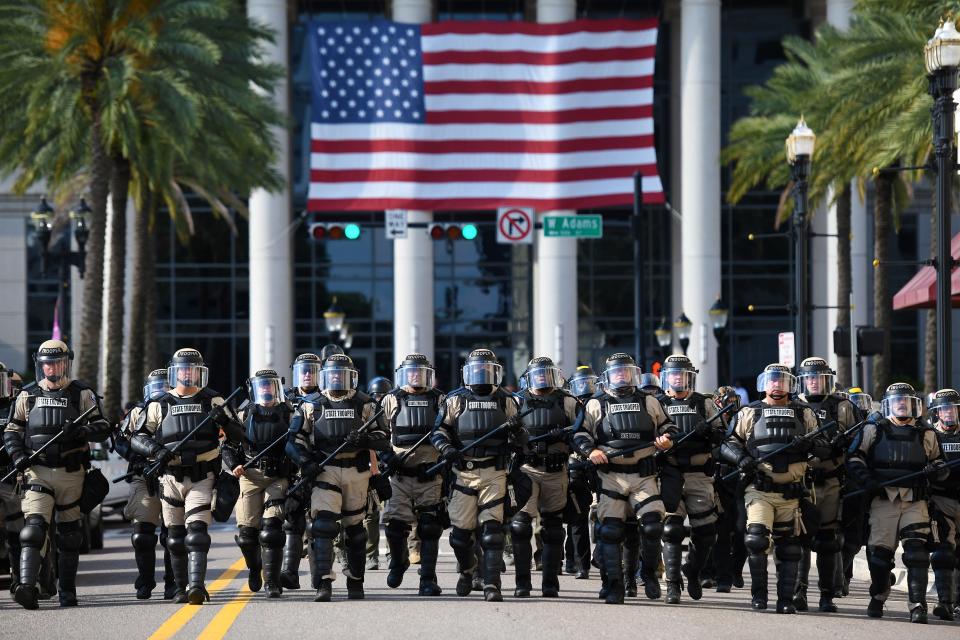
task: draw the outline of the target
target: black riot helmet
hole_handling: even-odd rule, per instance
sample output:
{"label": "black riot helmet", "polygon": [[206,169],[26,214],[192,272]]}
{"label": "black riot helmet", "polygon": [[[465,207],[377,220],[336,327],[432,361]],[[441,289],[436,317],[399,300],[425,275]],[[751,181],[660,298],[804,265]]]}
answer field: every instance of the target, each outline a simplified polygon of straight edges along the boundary
{"label": "black riot helmet", "polygon": [[700,371],[695,368],[692,362],[685,354],[674,354],[667,357],[663,362],[660,374],[660,386],[663,390],[672,391],[676,393],[691,392],[695,390],[697,375]]}
{"label": "black riot helmet", "polygon": [[571,394],[579,398],[587,398],[595,394],[598,378],[591,367],[587,365],[580,365],[571,376],[568,382],[568,387]]}
{"label": "black riot helmet", "polygon": [[900,382],[889,385],[885,391],[881,404],[881,412],[885,417],[906,420],[919,418],[922,414],[922,400],[912,385]]}
{"label": "black riot helmet", "polygon": [[208,369],[205,365],[202,356],[198,350],[190,348],[181,348],[175,352],[169,361],[167,369],[168,383],[171,388],[175,388],[179,385],[188,388],[194,387],[201,388],[206,387],[208,380]]}
{"label": "black riot helmet", "polygon": [[811,357],[803,360],[797,369],[797,375],[800,391],[806,397],[817,401],[832,393],[835,385],[835,373],[824,359],[819,357]]}
{"label": "black riot helmet", "polygon": [[939,422],[942,427],[949,430],[956,430],[960,421],[960,393],[953,389],[941,389],[934,393],[929,403],[928,409],[930,410],[931,416],[935,421]]}
{"label": "black riot helmet", "polygon": [[395,387],[410,387],[416,389],[432,389],[435,384],[435,369],[426,356],[417,352],[406,356],[395,371]]}
{"label": "black riot helmet", "polygon": [[614,353],[605,360],[605,368],[601,378],[605,390],[613,391],[639,388],[642,371],[637,365],[633,357],[625,353]]}
{"label": "black riot helmet", "polygon": [[490,349],[481,348],[474,350],[469,354],[465,363],[462,368],[462,377],[464,386],[470,387],[476,393],[480,395],[488,395],[501,384],[503,375],[503,368],[494,353]]}
{"label": "black riot helmet", "polygon": [[523,375],[527,388],[533,391],[540,390],[550,390],[562,387],[563,383],[563,375],[561,369],[555,365],[552,359],[548,357],[536,357],[530,360]]}
{"label": "black riot helmet", "polygon": [[345,355],[344,351],[339,345],[335,344],[326,344],[322,349],[320,355],[321,360],[325,363],[330,356],[339,354],[340,355]]}
{"label": "black riot helmet", "polygon": [[143,398],[144,402],[156,399],[165,394],[170,388],[168,382],[168,373],[167,369],[157,369],[150,372],[150,374],[146,377],[143,388]]}
{"label": "black riot helmet", "polygon": [[73,351],[69,349],[65,343],[59,340],[47,340],[40,345],[34,356],[36,381],[45,380],[50,383],[57,384],[69,379],[71,375],[71,366],[74,355]]}
{"label": "black riot helmet", "polygon": [[349,391],[357,389],[358,381],[358,372],[351,358],[343,354],[334,354],[325,359],[321,373],[319,387],[326,391]]}
{"label": "black riot helmet", "polygon": [[311,353],[305,353],[297,356],[291,366],[292,372],[292,383],[295,388],[300,388],[306,390],[315,390],[318,385],[319,373],[323,363],[322,359],[318,355]]}
{"label": "black riot helmet", "polygon": [[379,401],[392,390],[392,384],[386,377],[378,376],[368,382],[367,392],[374,400]]}

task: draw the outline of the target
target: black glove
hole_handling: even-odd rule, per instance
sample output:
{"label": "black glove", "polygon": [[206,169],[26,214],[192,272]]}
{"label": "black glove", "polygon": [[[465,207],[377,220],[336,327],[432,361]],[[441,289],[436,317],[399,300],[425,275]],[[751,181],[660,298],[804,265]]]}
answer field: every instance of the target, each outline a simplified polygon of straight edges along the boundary
{"label": "black glove", "polygon": [[568,435],[569,435],[569,431],[565,428],[555,428],[547,432],[545,440],[548,443],[559,443],[565,441]]}
{"label": "black glove", "polygon": [[740,471],[746,474],[751,474],[756,471],[758,464],[757,460],[751,456],[748,455],[744,456],[738,461],[737,466]]}
{"label": "black glove", "polygon": [[792,449],[797,452],[802,453],[809,453],[813,449],[814,443],[812,438],[807,438],[800,436],[796,436],[792,442]]}
{"label": "black glove", "polygon": [[463,455],[453,446],[448,444],[443,449],[440,454],[440,458],[445,462],[454,464],[460,461]]}
{"label": "black glove", "polygon": [[714,430],[713,424],[705,421],[700,423],[696,427],[696,431],[698,435],[704,438],[709,438],[713,434]]}
{"label": "black glove", "polygon": [[931,479],[936,479],[944,468],[945,464],[942,460],[938,460],[928,464],[924,467],[923,472],[925,476]]}
{"label": "black glove", "polygon": [[395,474],[401,466],[401,457],[392,452],[385,452],[380,454],[380,461],[384,466],[384,472],[389,475]]}
{"label": "black glove", "polygon": [[155,461],[147,466],[143,475],[144,479],[151,481],[156,480],[164,471],[168,463],[175,455],[171,450],[164,448],[160,448],[154,456]]}
{"label": "black glove", "polygon": [[313,461],[308,461],[300,466],[300,472],[303,479],[312,479],[319,475],[321,471],[319,464]]}
{"label": "black glove", "polygon": [[515,414],[508,419],[507,424],[507,429],[514,432],[519,431],[523,427],[523,423],[522,419],[519,414]]}
{"label": "black glove", "polygon": [[74,422],[72,419],[66,419],[61,427],[64,434],[63,439],[68,440],[77,439],[83,435],[83,426]]}
{"label": "black glove", "polygon": [[364,432],[357,430],[355,430],[348,433],[345,439],[347,443],[356,448],[360,449],[369,448],[370,440],[369,436]]}
{"label": "black glove", "polygon": [[884,420],[884,416],[880,413],[875,411],[868,414],[867,418],[867,422],[874,424],[877,424]]}
{"label": "black glove", "polygon": [[18,472],[23,472],[27,470],[31,465],[30,458],[26,455],[22,455],[14,461],[14,466]]}

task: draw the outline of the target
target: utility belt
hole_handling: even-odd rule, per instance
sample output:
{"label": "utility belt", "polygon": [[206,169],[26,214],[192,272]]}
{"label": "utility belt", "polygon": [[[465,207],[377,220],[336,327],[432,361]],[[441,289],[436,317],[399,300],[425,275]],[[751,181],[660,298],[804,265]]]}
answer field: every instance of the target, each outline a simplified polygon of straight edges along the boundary
{"label": "utility belt", "polygon": [[419,482],[424,483],[431,482],[440,476],[426,474],[427,470],[436,464],[434,463],[425,462],[413,467],[400,467],[396,470],[396,474],[405,477],[414,478]]}
{"label": "utility belt", "polygon": [[221,456],[208,461],[197,462],[191,465],[169,465],[164,472],[165,475],[173,476],[178,483],[182,483],[186,477],[195,483],[206,479],[208,473],[213,473],[216,477],[221,470],[222,464]]}
{"label": "utility belt", "polygon": [[[63,468],[68,472],[74,472],[84,468],[89,468],[88,457],[88,450],[78,450],[65,455],[49,456],[42,452],[32,464],[38,466],[45,466],[49,468]],[[32,452],[27,454],[32,455]]]}
{"label": "utility belt", "polygon": [[821,469],[812,469],[812,481],[814,485],[821,485],[830,479],[842,479],[845,474],[843,465],[841,465],[831,470]]}
{"label": "utility belt", "polygon": [[262,472],[264,476],[273,477],[285,477],[289,475],[290,469],[290,464],[286,458],[277,458],[263,457],[256,462],[252,467]]}
{"label": "utility belt", "polygon": [[569,457],[568,454],[559,452],[541,456],[537,455],[524,455],[524,464],[536,468],[543,468],[545,472],[552,473],[564,471]]}
{"label": "utility belt", "polygon": [[370,468],[370,462],[368,450],[363,450],[356,453],[353,457],[341,458],[333,458],[325,465],[341,468],[355,468],[359,472],[368,471]]}
{"label": "utility belt", "polygon": [[606,471],[614,473],[637,474],[642,477],[657,475],[658,471],[657,461],[652,455],[635,463],[627,464],[618,464],[611,462],[606,465]]}
{"label": "utility belt", "polygon": [[683,474],[692,474],[701,473],[707,476],[713,476],[716,465],[714,460],[710,458],[703,464],[699,465],[695,465],[688,463],[678,462],[676,466]]}
{"label": "utility belt", "polygon": [[784,499],[797,499],[809,496],[809,493],[802,482],[786,483],[776,483],[766,476],[758,475],[755,479],[753,484],[756,490],[766,493],[778,493],[782,495]]}
{"label": "utility belt", "polygon": [[498,455],[487,459],[465,459],[460,461],[456,464],[456,468],[461,471],[470,471],[487,468],[494,468],[497,470],[502,470],[506,468],[506,456]]}

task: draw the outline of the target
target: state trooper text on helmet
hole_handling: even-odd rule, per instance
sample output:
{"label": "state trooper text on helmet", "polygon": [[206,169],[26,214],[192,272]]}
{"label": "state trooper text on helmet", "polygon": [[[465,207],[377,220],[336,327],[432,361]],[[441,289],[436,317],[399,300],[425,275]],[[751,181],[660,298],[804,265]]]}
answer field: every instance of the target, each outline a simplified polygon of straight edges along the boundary
{"label": "state trooper text on helmet", "polygon": [[821,397],[829,395],[835,390],[835,373],[824,359],[817,357],[810,357],[802,361],[797,369],[797,377],[799,381],[800,392],[809,397]]}
{"label": "state trooper text on helmet", "polygon": [[862,391],[862,389],[858,387],[852,387],[848,389],[848,399],[863,412],[869,413],[874,410],[873,405],[874,401],[871,395]]}
{"label": "state trooper text on helmet", "polygon": [[378,401],[391,391],[392,387],[390,382],[386,377],[378,376],[368,382],[367,394]]}
{"label": "state trooper text on helmet", "polygon": [[573,395],[579,397],[592,396],[596,391],[597,377],[590,366],[584,365],[580,365],[576,370],[568,381],[569,392]]}
{"label": "state trooper text on helmet", "polygon": [[797,393],[798,384],[797,379],[791,372],[789,368],[781,364],[769,364],[758,377],[756,390],[772,398],[780,399],[789,395]]}
{"label": "state trooper text on helmet", "polygon": [[41,344],[34,356],[36,380],[45,380],[55,384],[71,377],[71,365],[73,358],[73,353],[64,342],[57,340],[47,340]]}
{"label": "state trooper text on helmet", "polygon": [[639,388],[642,373],[640,367],[637,366],[633,357],[625,353],[614,353],[605,360],[605,369],[602,375],[602,382],[606,390],[613,390]]}
{"label": "state trooper text on helmet", "polygon": [[497,387],[502,383],[503,370],[494,353],[488,349],[476,349],[471,352],[462,368],[463,385],[468,387],[479,386],[483,387],[488,386]]}
{"label": "state trooper text on helmet", "polygon": [[887,418],[910,419],[919,418],[922,414],[922,400],[916,392],[913,386],[907,383],[894,383],[887,387],[881,402],[881,413]]}
{"label": "state trooper text on helmet", "polygon": [[307,390],[315,389],[318,385],[319,373],[323,363],[320,357],[312,353],[305,353],[297,356],[292,365],[292,383],[293,387]]}
{"label": "state trooper text on helmet", "polygon": [[186,388],[206,388],[208,381],[208,370],[199,351],[191,348],[181,348],[174,353],[167,367],[167,373],[168,383],[171,388],[175,388],[179,386]]}
{"label": "state trooper text on helmet", "polygon": [[343,354],[335,354],[328,357],[324,362],[320,377],[319,385],[321,389],[328,391],[349,391],[357,389],[358,381],[358,373],[351,358]]}
{"label": "state trooper text on helmet", "polygon": [[157,369],[150,372],[145,381],[143,388],[143,400],[146,402],[150,400],[159,398],[170,389],[167,378],[167,369]]}
{"label": "state trooper text on helmet", "polygon": [[666,358],[663,363],[660,374],[660,385],[662,389],[679,393],[695,390],[697,371],[688,357],[684,355],[674,354]]}
{"label": "state trooper text on helmet", "polygon": [[0,362],[0,398],[10,398],[13,394],[13,387],[10,375],[11,372],[7,369],[4,363]]}
{"label": "state trooper text on helmet", "polygon": [[563,383],[563,375],[561,369],[555,365],[551,358],[547,357],[534,357],[528,364],[523,376],[526,382],[526,387],[531,390],[552,389],[556,389],[562,387]]}
{"label": "state trooper text on helmet", "polygon": [[953,389],[941,389],[934,393],[928,407],[931,413],[931,417],[932,421],[939,422],[944,428],[955,429],[958,425],[958,415],[960,415],[960,393]]}
{"label": "state trooper text on helmet", "polygon": [[435,385],[435,369],[426,356],[417,352],[406,356],[395,371],[395,386],[399,388],[405,386],[417,389],[432,389]]}
{"label": "state trooper text on helmet", "polygon": [[263,369],[256,372],[248,381],[248,388],[250,397],[250,401],[254,404],[265,407],[275,406],[283,402],[285,398],[283,387],[283,380],[275,370],[271,369]]}

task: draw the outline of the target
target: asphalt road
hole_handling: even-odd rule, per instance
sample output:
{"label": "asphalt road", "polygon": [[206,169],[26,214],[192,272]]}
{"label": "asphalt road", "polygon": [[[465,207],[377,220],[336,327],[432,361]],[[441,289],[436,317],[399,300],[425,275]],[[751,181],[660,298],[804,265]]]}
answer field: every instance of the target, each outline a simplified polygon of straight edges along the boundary
{"label": "asphalt road", "polygon": [[[246,591],[246,571],[233,538],[233,526],[215,525],[207,583],[213,600],[204,606],[174,605],[161,599],[162,587],[150,601],[137,601],[132,593],[135,572],[127,525],[109,521],[104,549],[81,557],[78,591],[80,607],[60,610],[55,600],[42,601],[40,611],[24,611],[4,594],[0,594],[0,638],[81,638],[85,640],[185,638],[382,638],[386,640],[445,638],[467,640],[474,638],[622,638],[638,634],[653,638],[821,638],[829,635],[846,639],[960,638],[960,624],[933,620],[926,626],[909,624],[904,591],[894,589],[883,620],[868,619],[865,615],[867,601],[866,582],[855,580],[851,596],[838,600],[839,614],[804,613],[792,616],[750,611],[748,589],[722,595],[709,591],[696,604],[687,598],[678,607],[641,599],[631,599],[623,606],[605,606],[596,599],[600,579],[578,580],[562,575],[560,600],[512,599],[513,574],[504,574],[504,603],[485,603],[477,593],[459,599],[453,591],[456,580],[454,557],[444,542],[437,574],[445,594],[432,599],[416,597],[418,579],[413,566],[399,590],[385,587],[385,570],[367,572],[365,601],[347,601],[342,577],[334,583],[334,602],[314,604],[312,590],[287,591],[279,601]],[[301,567],[301,584],[309,585],[306,560]]]}

